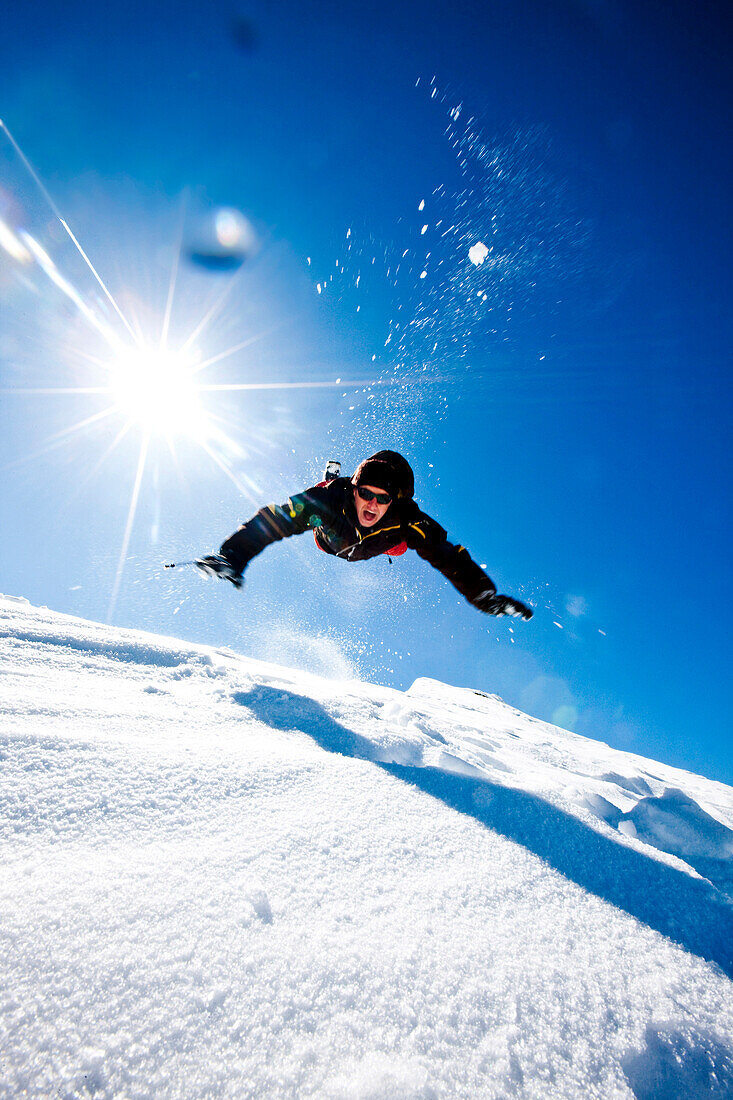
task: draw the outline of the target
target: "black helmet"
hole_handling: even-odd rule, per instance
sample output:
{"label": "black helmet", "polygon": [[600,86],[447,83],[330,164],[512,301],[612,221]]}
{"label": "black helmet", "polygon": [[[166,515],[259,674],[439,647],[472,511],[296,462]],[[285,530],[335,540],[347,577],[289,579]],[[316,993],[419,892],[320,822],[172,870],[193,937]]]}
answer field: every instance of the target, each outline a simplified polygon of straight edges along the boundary
{"label": "black helmet", "polygon": [[410,499],[414,493],[414,476],[411,466],[403,456],[392,450],[382,450],[360,463],[351,479],[354,486],[366,484],[381,488],[388,492],[393,499]]}

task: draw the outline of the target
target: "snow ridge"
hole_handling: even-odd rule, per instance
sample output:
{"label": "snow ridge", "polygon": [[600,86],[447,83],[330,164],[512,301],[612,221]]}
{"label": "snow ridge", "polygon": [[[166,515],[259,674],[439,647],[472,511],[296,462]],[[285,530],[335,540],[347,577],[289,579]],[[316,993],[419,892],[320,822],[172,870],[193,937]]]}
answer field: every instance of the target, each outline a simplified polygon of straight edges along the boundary
{"label": "snow ridge", "polygon": [[517,712],[496,697],[421,679],[406,693],[352,681],[327,680],[220,650],[76,620],[4,596],[0,601],[0,832],[4,873],[0,885],[0,1096],[127,1097],[651,1097],[733,1096],[733,789],[559,729]]}

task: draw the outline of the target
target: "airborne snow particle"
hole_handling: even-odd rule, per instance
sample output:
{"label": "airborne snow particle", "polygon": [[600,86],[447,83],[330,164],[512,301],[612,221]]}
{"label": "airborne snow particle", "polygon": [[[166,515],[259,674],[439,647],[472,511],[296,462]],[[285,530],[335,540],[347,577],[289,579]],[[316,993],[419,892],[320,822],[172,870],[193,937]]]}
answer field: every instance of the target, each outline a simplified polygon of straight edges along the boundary
{"label": "airborne snow particle", "polygon": [[489,254],[489,250],[485,244],[479,241],[470,248],[468,254],[470,260],[474,265],[479,266],[483,264]]}
{"label": "airborne snow particle", "polygon": [[425,270],[423,270],[420,275],[420,279],[423,279],[427,277],[427,271]]}
{"label": "airborne snow particle", "polygon": [[422,199],[419,205],[418,209],[419,211],[423,211],[425,206],[425,201],[426,200]]}
{"label": "airborne snow particle", "polygon": [[421,235],[424,235],[426,232],[428,228],[428,225],[426,224],[425,223],[422,227],[421,231]]}

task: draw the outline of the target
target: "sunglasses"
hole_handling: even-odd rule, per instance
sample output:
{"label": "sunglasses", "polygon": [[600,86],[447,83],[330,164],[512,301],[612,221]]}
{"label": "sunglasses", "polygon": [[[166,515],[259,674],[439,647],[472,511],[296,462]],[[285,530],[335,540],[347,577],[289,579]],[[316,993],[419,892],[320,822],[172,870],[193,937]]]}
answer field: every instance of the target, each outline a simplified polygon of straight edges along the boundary
{"label": "sunglasses", "polygon": [[383,493],[376,493],[368,489],[361,486],[357,486],[356,491],[360,498],[366,502],[376,501],[379,505],[387,505],[391,503],[391,498],[389,494]]}

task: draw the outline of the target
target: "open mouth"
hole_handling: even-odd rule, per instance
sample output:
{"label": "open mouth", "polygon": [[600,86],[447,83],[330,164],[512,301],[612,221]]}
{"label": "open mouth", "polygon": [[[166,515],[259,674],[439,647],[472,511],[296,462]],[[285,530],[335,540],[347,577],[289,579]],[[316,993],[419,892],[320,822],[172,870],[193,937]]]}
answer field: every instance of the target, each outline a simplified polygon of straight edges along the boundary
{"label": "open mouth", "polygon": [[373,522],[377,517],[377,513],[369,511],[370,510],[365,510],[363,513],[364,520],[368,522]]}

